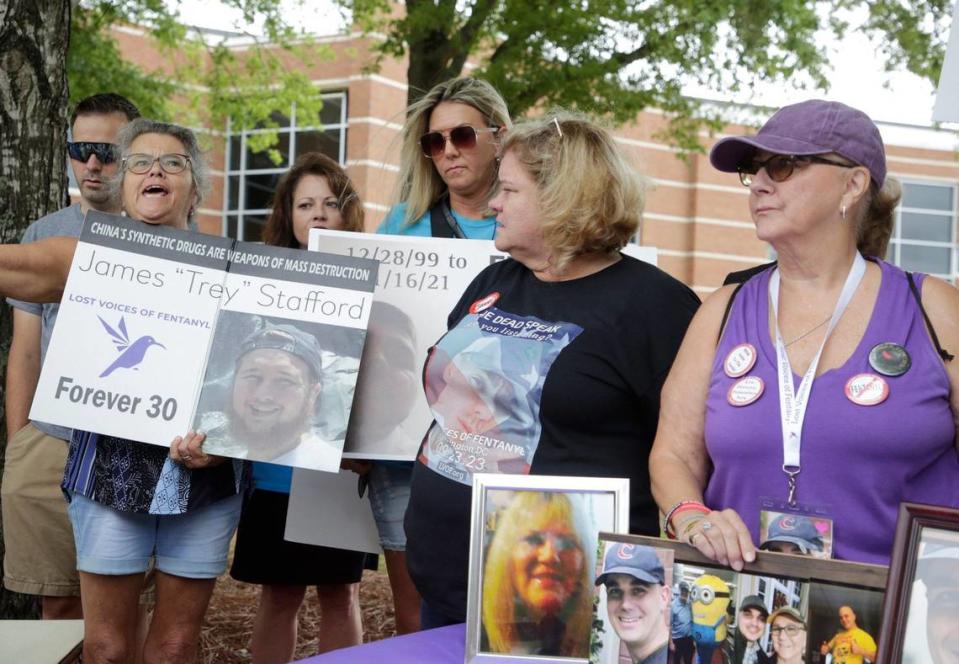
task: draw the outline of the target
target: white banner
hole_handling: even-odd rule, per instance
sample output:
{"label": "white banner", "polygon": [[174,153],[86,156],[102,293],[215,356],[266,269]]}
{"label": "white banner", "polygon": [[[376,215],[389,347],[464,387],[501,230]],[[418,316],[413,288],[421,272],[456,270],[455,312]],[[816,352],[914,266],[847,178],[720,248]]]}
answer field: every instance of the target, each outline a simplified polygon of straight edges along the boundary
{"label": "white banner", "polygon": [[31,411],[31,418],[69,427],[164,446],[193,427],[208,432],[207,452],[323,470],[337,470],[378,269],[374,261],[240,243],[230,239],[153,226],[126,218],[90,212],[80,238]]}

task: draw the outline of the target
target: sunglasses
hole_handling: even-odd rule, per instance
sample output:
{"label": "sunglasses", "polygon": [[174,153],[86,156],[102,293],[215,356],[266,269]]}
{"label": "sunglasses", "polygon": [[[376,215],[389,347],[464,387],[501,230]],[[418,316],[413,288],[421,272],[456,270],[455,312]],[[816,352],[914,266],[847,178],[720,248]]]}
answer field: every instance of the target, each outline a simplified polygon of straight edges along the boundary
{"label": "sunglasses", "polygon": [[190,165],[190,158],[186,155],[175,153],[169,153],[158,156],[140,153],[137,153],[126,156],[123,160],[123,167],[130,172],[137,174],[144,174],[150,171],[154,163],[159,162],[161,169],[169,174],[176,174],[182,172]]}
{"label": "sunglasses", "polygon": [[457,150],[465,150],[475,148],[477,141],[477,133],[490,132],[495,134],[500,128],[496,127],[476,129],[469,125],[460,125],[450,130],[447,134],[437,131],[427,133],[420,137],[420,144],[424,155],[429,158],[434,158],[442,154],[445,150],[447,139]]}
{"label": "sunglasses", "polygon": [[116,154],[117,146],[111,143],[101,142],[73,142],[67,141],[67,148],[68,154],[71,159],[83,162],[88,161],[91,155],[96,155],[97,159],[103,164],[110,164],[116,161]]}
{"label": "sunglasses", "polygon": [[775,182],[783,182],[791,177],[798,165],[805,165],[812,163],[831,165],[846,168],[853,168],[854,165],[834,161],[813,155],[776,155],[764,160],[755,159],[740,165],[737,169],[741,183],[745,186],[750,186],[754,177],[760,169],[764,169],[771,180]]}

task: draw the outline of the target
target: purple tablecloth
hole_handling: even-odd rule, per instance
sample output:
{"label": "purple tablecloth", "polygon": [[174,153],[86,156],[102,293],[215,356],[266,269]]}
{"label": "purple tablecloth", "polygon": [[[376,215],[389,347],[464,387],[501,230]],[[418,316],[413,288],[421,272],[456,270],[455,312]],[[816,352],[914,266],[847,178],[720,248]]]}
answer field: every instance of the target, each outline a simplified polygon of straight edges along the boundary
{"label": "purple tablecloth", "polygon": [[[454,625],[383,640],[340,650],[306,659],[300,662],[312,664],[462,664],[464,660],[466,629],[465,624]],[[528,664],[529,659],[516,659],[503,657],[499,661],[503,664]]]}
{"label": "purple tablecloth", "polygon": [[301,661],[313,664],[423,664],[429,663],[444,664],[462,664],[464,660],[465,640],[466,631],[465,624],[454,625],[387,639],[339,650],[309,658]]}

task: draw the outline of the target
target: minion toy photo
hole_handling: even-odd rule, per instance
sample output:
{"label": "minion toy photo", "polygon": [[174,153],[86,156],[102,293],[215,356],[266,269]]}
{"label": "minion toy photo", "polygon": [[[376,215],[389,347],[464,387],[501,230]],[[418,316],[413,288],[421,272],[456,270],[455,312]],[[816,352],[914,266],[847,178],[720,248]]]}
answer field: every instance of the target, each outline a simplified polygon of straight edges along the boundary
{"label": "minion toy photo", "polygon": [[725,642],[727,635],[727,621],[728,609],[731,601],[729,586],[719,577],[707,574],[699,577],[692,585],[690,596],[692,604],[692,635],[696,645],[699,664],[711,664],[714,651]]}

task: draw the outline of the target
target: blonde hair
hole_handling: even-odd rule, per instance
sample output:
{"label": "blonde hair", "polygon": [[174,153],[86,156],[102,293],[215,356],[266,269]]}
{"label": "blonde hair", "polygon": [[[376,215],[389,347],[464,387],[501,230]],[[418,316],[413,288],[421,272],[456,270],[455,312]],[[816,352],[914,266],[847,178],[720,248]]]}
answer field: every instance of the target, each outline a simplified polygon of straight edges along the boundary
{"label": "blonde hair", "polygon": [[[428,93],[408,107],[406,120],[402,132],[401,163],[397,202],[407,202],[405,221],[407,225],[417,221],[446,191],[446,186],[430,159],[423,154],[419,143],[421,136],[428,132],[430,117],[434,109],[443,102],[454,102],[469,105],[481,113],[488,127],[509,127],[511,123],[506,103],[498,91],[485,81],[469,77],[448,80],[433,87]],[[489,189],[491,194],[495,181],[491,180]]]}
{"label": "blonde hair", "polygon": [[861,212],[857,221],[857,247],[864,256],[873,256],[881,258],[885,258],[895,219],[895,211],[900,201],[902,193],[901,184],[895,178],[887,176],[881,189],[877,190],[874,186],[870,188],[860,207]]}
{"label": "blonde hair", "polygon": [[501,513],[486,558],[483,577],[482,608],[482,624],[487,636],[491,652],[505,653],[514,652],[518,640],[517,591],[513,584],[513,567],[512,558],[515,548],[524,537],[558,523],[569,526],[574,534],[583,557],[583,563],[573,594],[561,614],[565,627],[558,655],[576,657],[586,657],[588,653],[589,631],[592,620],[592,571],[595,567],[596,545],[598,531],[589,516],[584,497],[554,492],[520,491]]}
{"label": "blonde hair", "polygon": [[558,111],[540,119],[519,123],[507,133],[501,148],[501,155],[512,152],[529,173],[538,186],[544,242],[550,251],[550,265],[560,273],[575,256],[593,253],[611,253],[623,248],[638,231],[645,200],[645,182],[630,166],[608,131],[584,116]]}

